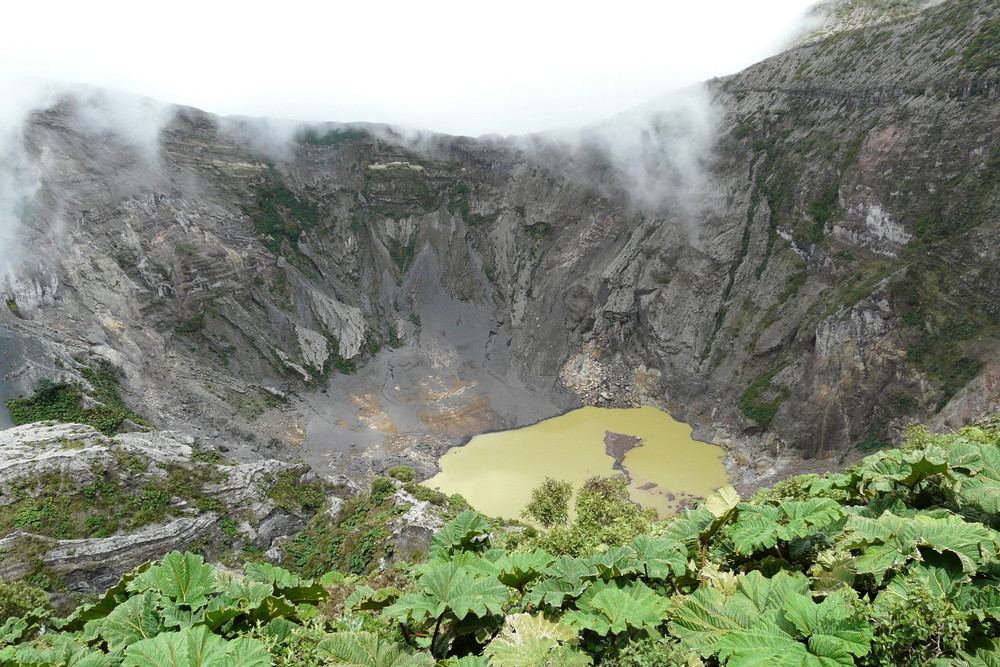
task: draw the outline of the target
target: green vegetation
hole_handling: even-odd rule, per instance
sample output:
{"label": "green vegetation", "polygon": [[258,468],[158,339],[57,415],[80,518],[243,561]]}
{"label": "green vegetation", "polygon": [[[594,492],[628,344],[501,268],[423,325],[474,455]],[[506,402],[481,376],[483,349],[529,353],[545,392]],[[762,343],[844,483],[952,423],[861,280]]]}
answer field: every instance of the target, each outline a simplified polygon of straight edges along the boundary
{"label": "green vegetation", "polygon": [[[411,215],[431,212],[440,207],[437,191],[432,188],[433,182],[428,180],[424,171],[410,167],[418,165],[411,163],[411,165],[393,165],[378,169],[369,168],[366,173],[362,194],[367,204],[367,221],[374,224],[379,218],[389,218],[399,220]],[[361,230],[363,224],[359,220],[357,224],[351,226],[356,232]]]}
{"label": "green vegetation", "polygon": [[8,582],[0,580],[0,624],[6,623],[11,617],[23,617],[39,609],[44,613],[51,612],[51,605],[48,595],[42,588],[23,581],[14,581]]}
{"label": "green vegetation", "polygon": [[412,467],[403,465],[405,466],[396,466],[389,469],[387,473],[389,477],[391,477],[405,483],[414,481],[416,475],[415,471]]}
{"label": "green vegetation", "polygon": [[327,336],[327,349],[328,355],[322,367],[318,372],[314,372],[311,380],[307,381],[307,385],[311,387],[322,387],[334,371],[346,375],[351,375],[357,373],[357,357],[348,359],[341,356],[339,342],[335,337]]}
{"label": "green vegetation", "polygon": [[983,73],[988,70],[1000,67],[1000,28],[1000,17],[985,22],[976,35],[963,52],[959,67],[968,71],[979,73]]}
{"label": "green vegetation", "polygon": [[360,574],[368,571],[371,567],[373,559],[391,553],[391,544],[386,543],[387,536],[386,523],[400,514],[398,507],[380,497],[370,494],[365,497],[349,500],[335,518],[322,514],[317,514],[286,549],[286,564],[304,573],[320,574],[333,569],[340,569]]}
{"label": "green vegetation", "polygon": [[984,166],[983,172],[980,177],[980,184],[982,188],[988,190],[996,186],[1000,181],[1000,146],[994,147]]}
{"label": "green vegetation", "polygon": [[388,248],[392,261],[399,268],[401,272],[405,272],[411,265],[415,256],[416,242],[416,238],[414,235],[405,245],[398,240],[392,237],[388,238]]}
{"label": "green vegetation", "polygon": [[276,505],[293,514],[307,513],[312,514],[322,508],[326,502],[325,498],[328,491],[328,485],[322,481],[307,483],[298,482],[296,475],[293,471],[284,471],[275,476],[270,476],[265,481],[266,495],[274,501]]}
{"label": "green vegetation", "polygon": [[393,482],[389,477],[383,476],[379,476],[374,479],[370,486],[370,492],[373,498],[381,500],[391,495],[395,492],[395,486]]}
{"label": "green vegetation", "polygon": [[[308,622],[318,614],[317,605],[329,596],[321,585],[270,566],[248,566],[245,576],[231,575],[203,562],[202,556],[174,552],[164,557],[162,564],[144,565],[127,575],[99,601],[82,606],[65,619],[50,619],[42,608],[19,619],[10,619],[0,630],[0,640],[6,646],[0,654],[4,664],[62,666],[95,666],[162,667],[169,664],[179,667],[249,667],[275,664],[271,651],[312,657],[314,665],[329,652],[323,645],[311,645],[302,640],[317,632]],[[43,632],[44,626],[55,627],[58,631]]]}
{"label": "green vegetation", "polygon": [[393,349],[398,349],[404,347],[404,342],[400,339],[394,324],[389,328],[388,343],[389,347]]}
{"label": "green vegetation", "polygon": [[[247,565],[244,575],[222,573],[191,554],[170,553],[161,564],[140,566],[103,597],[62,619],[51,618],[35,588],[0,589],[0,600],[13,599],[12,614],[0,631],[0,658],[13,664],[78,665],[358,665],[492,666],[605,665],[618,667],[796,665],[991,665],[1000,660],[1000,531],[1000,428],[992,422],[938,437],[914,427],[902,448],[880,451],[841,473],[792,478],[745,501],[730,487],[665,522],[633,524],[640,530],[616,531],[604,501],[616,496],[614,480],[599,479],[578,494],[577,513],[602,540],[569,555],[553,531],[509,530],[471,510],[463,511],[434,536],[425,564],[360,576],[328,572],[320,585],[270,565]],[[353,540],[356,563],[379,553],[380,500],[371,494],[353,500],[342,510],[341,545]],[[189,658],[183,646],[201,646],[212,663]],[[316,557],[308,563],[321,571],[328,565]]]}
{"label": "green vegetation", "polygon": [[[938,407],[942,407],[963,387],[977,375],[982,366],[975,353],[974,340],[996,325],[982,305],[984,297],[958,283],[954,283],[938,266],[925,267],[915,266],[908,271],[906,278],[895,283],[892,288],[892,294],[911,339],[907,348],[907,361],[936,381],[943,394]],[[957,308],[961,302],[967,308]]]}
{"label": "green vegetation", "polygon": [[205,324],[205,311],[201,311],[176,327],[175,328],[175,332],[179,335],[185,335],[195,333],[202,330]]}
{"label": "green vegetation", "polygon": [[294,249],[302,232],[317,225],[320,219],[319,210],[316,204],[298,197],[273,176],[270,181],[254,186],[255,207],[245,210],[253,221],[255,230],[261,235],[263,244],[275,254],[280,254],[283,239],[288,241]]}
{"label": "green vegetation", "polygon": [[[193,461],[187,465],[165,464],[162,472],[152,473],[143,460],[113,446],[110,451],[117,465],[104,467],[97,458],[91,469],[95,481],[77,488],[69,476],[52,473],[30,478],[20,478],[12,481],[13,500],[0,509],[0,534],[23,529],[37,535],[62,539],[103,538],[124,531],[130,531],[183,514],[184,509],[192,507],[224,513],[230,510],[204,494],[204,488],[223,479],[226,472],[215,465]],[[79,448],[82,443],[67,441],[64,448]]]}
{"label": "green vegetation", "polygon": [[771,386],[771,382],[779,369],[775,369],[752,382],[744,392],[740,399],[739,406],[744,415],[755,421],[762,426],[766,426],[770,424],[780,406],[790,394],[786,388],[775,389]]}
{"label": "green vegetation", "polygon": [[572,496],[572,486],[570,482],[556,480],[546,477],[544,483],[532,490],[531,500],[522,512],[523,517],[537,521],[542,527],[546,529],[565,524],[569,518],[569,502]]}
{"label": "green vegetation", "polygon": [[[624,476],[608,477],[595,476],[587,480],[578,491],[575,504],[575,517],[568,523],[568,502],[572,492],[571,484],[548,479],[532,492],[532,500],[525,509],[525,514],[539,521],[549,532],[532,533],[530,530],[522,541],[525,547],[542,548],[559,555],[582,555],[598,549],[600,545],[622,544],[648,531],[656,515],[655,510],[644,510],[632,502],[627,491],[628,480]],[[551,492],[554,498],[543,499],[544,495]]]}
{"label": "green vegetation", "polygon": [[469,202],[469,187],[463,182],[459,182],[454,185],[451,198],[448,205],[449,212],[454,215],[457,212],[461,214],[462,219],[471,224]]}
{"label": "green vegetation", "polygon": [[[406,482],[404,485],[404,490],[411,494],[419,501],[426,501],[438,506],[442,506],[449,502],[449,496],[443,492],[412,482]],[[465,504],[463,499],[462,504]]]}
{"label": "green vegetation", "polygon": [[322,377],[328,377],[331,369],[343,374],[348,375],[353,374],[357,372],[357,363],[356,358],[346,359],[340,355],[339,348],[339,341],[331,337],[328,340],[328,351],[329,355],[327,359],[324,363],[324,367]]}
{"label": "green vegetation", "polygon": [[523,227],[530,238],[534,241],[539,241],[547,236],[551,232],[552,228],[548,223],[541,222],[530,225],[526,225]]}
{"label": "green vegetation", "polygon": [[[129,408],[117,392],[117,372],[108,364],[100,362],[94,366],[82,366],[79,371],[90,387],[64,381],[54,382],[47,378],[39,378],[35,392],[31,398],[8,399],[7,403],[13,423],[18,425],[42,421],[71,422],[89,424],[106,435],[116,434],[126,419],[145,427],[151,427],[149,421]],[[84,409],[84,394],[101,403]]]}
{"label": "green vegetation", "polygon": [[858,443],[856,447],[859,451],[868,453],[889,448],[893,445],[880,435],[876,426],[872,425],[868,429],[868,437],[864,440]]}
{"label": "green vegetation", "polygon": [[369,136],[365,130],[352,128],[334,129],[329,130],[322,134],[313,128],[307,128],[299,132],[295,137],[295,141],[301,144],[335,147],[347,142],[363,139]]}
{"label": "green vegetation", "polygon": [[[380,559],[394,555],[394,544],[389,538],[388,524],[402,516],[410,507],[405,503],[397,504],[392,498],[396,491],[396,485],[390,477],[378,477],[373,480],[367,493],[348,498],[336,514],[321,512],[314,515],[306,526],[285,549],[286,555],[285,565],[307,576],[317,576],[334,569],[355,574],[366,574],[378,567]],[[445,515],[455,516],[467,507],[467,503],[459,497],[453,498],[409,481],[403,487],[419,500],[428,500],[443,509]],[[415,474],[411,467],[399,466],[390,470],[390,475],[406,477]],[[401,554],[408,557],[414,554]]]}
{"label": "green vegetation", "polygon": [[837,204],[839,191],[838,186],[834,185],[823,190],[819,197],[810,204],[809,208],[809,212],[814,221],[814,225],[810,226],[806,233],[807,237],[816,244],[822,240],[824,232],[824,226],[832,216]]}

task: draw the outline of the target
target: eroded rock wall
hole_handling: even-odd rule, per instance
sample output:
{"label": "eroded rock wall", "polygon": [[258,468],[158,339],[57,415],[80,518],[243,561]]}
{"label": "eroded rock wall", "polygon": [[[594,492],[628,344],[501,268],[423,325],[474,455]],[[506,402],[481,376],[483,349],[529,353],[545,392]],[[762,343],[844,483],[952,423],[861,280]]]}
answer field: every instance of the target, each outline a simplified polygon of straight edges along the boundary
{"label": "eroded rock wall", "polygon": [[995,62],[981,57],[982,41],[999,19],[989,4],[952,0],[905,18],[827,37],[706,85],[698,103],[657,105],[572,136],[473,139],[431,135],[405,136],[381,126],[330,126],[262,148],[262,126],[174,108],[152,146],[80,128],[81,102],[69,100],[32,116],[23,132],[26,161],[39,166],[31,219],[19,228],[25,252],[3,287],[9,306],[1,321],[8,335],[40,346],[4,362],[9,381],[26,394],[38,376],[75,378],[71,356],[93,352],[122,370],[126,398],[158,425],[236,440],[249,453],[297,457],[360,477],[406,462],[429,476],[440,453],[472,434],[537,421],[585,401],[609,404],[656,403],[728,447],[757,474],[788,453],[827,457],[865,439],[892,439],[908,420],[952,420],[976,415],[1000,403],[988,378],[1000,310],[997,285],[1000,75]]}

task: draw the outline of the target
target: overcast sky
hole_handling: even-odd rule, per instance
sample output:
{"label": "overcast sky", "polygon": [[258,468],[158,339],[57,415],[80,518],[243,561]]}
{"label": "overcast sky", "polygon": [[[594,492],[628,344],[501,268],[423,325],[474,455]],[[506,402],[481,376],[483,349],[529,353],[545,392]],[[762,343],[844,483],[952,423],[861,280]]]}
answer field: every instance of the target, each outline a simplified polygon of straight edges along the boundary
{"label": "overcast sky", "polygon": [[0,89],[25,76],[102,85],[225,114],[266,115],[306,120],[389,122],[456,134],[518,133],[576,126],[602,119],[680,87],[736,71],[780,50],[789,40],[812,0],[768,0],[765,4],[743,0],[623,0],[599,3],[509,0],[488,3],[463,0],[316,2],[289,0],[273,3],[173,0],[169,2],[56,0],[48,2],[11,2],[4,10],[5,33],[0,42]]}

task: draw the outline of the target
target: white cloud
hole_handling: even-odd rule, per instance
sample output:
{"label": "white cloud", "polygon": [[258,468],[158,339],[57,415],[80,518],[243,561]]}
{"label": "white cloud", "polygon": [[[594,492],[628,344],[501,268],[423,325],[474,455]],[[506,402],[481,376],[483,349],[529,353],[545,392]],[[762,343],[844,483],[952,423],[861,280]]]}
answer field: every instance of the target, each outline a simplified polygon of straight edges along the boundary
{"label": "white cloud", "polygon": [[772,0],[765,5],[736,0],[693,2],[633,0],[596,4],[527,0],[486,3],[451,0],[316,3],[298,0],[264,4],[184,0],[162,3],[110,0],[87,2],[56,0],[46,3],[19,2],[5,9],[6,34],[0,42],[0,72],[8,81],[23,74],[107,86],[226,114],[271,115],[308,120],[392,122],[452,133],[517,133],[586,124],[626,109],[665,92],[713,76],[729,74],[781,48],[810,2],[803,0]]}

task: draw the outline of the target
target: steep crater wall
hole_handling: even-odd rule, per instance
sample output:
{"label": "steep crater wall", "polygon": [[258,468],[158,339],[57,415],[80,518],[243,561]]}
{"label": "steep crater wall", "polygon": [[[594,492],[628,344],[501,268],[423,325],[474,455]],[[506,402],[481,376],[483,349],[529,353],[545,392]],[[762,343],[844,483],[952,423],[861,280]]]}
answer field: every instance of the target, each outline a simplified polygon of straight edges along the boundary
{"label": "steep crater wall", "polygon": [[[998,239],[998,69],[981,45],[998,21],[997,10],[969,2],[948,2],[906,19],[834,35],[707,85],[708,106],[651,108],[568,137],[484,138],[408,135],[377,126],[318,126],[264,146],[265,125],[174,108],[152,147],[84,127],[84,101],[71,99],[30,116],[20,151],[35,175],[19,228],[23,251],[3,284],[8,306],[0,318],[5,337],[36,343],[5,361],[5,382],[27,394],[38,377],[77,379],[73,355],[92,354],[120,369],[124,396],[156,425],[234,439],[250,452],[295,457],[362,477],[403,462],[430,476],[439,453],[477,432],[528,424],[580,404],[656,403],[732,451],[732,463],[752,478],[774,473],[786,456],[838,457],[851,444],[891,441],[910,420],[935,420],[942,428],[996,408],[997,261]],[[689,139],[707,126],[705,151]]]}

